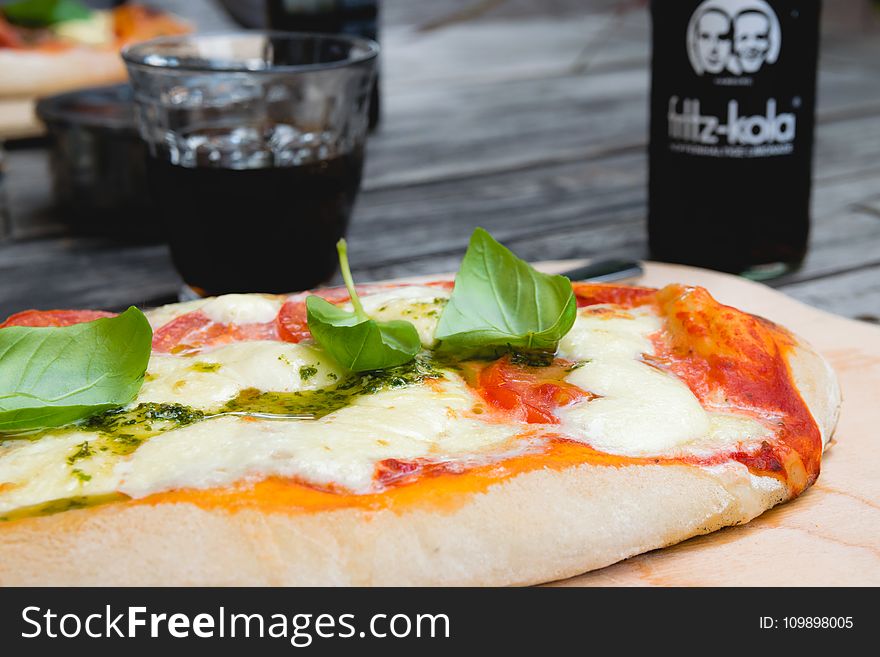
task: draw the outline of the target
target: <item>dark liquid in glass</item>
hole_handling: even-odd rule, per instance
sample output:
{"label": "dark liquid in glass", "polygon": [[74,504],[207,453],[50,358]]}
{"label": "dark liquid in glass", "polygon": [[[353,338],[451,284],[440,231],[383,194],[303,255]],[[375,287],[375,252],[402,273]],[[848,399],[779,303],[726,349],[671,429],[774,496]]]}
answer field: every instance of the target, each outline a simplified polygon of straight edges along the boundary
{"label": "dark liquid in glass", "polygon": [[251,169],[236,169],[179,166],[155,157],[148,158],[148,175],[151,189],[164,224],[174,263],[186,283],[200,294],[212,295],[236,292],[259,292],[282,293],[312,288],[331,279],[338,267],[335,244],[345,233],[360,183],[363,160],[362,150],[318,162],[295,166]]}

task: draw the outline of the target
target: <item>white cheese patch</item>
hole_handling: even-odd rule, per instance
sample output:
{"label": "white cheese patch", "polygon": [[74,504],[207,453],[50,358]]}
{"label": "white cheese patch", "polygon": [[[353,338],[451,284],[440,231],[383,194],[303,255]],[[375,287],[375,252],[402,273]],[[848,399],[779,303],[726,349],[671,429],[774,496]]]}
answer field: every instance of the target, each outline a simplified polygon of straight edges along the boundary
{"label": "white cheese patch", "polygon": [[180,303],[170,304],[146,311],[145,314],[152,328],[155,331],[164,326],[178,317],[197,310],[206,304],[208,300],[204,299],[198,299],[192,301]]}
{"label": "white cheese patch", "polygon": [[653,346],[648,336],[661,330],[662,324],[659,317],[647,308],[638,308],[631,310],[624,310],[608,305],[595,305],[581,309],[572,328],[559,345],[560,356],[576,361],[592,359],[611,360],[630,360],[639,358],[643,353],[653,353]]}
{"label": "white cheese patch", "polygon": [[[439,287],[412,285],[383,291],[361,297],[362,305],[371,318],[381,321],[404,320],[413,324],[419,334],[423,346],[430,347],[435,343],[434,334],[446,301],[451,294],[451,290]],[[343,307],[351,311],[351,304],[347,303]]]}
{"label": "white cheese patch", "polygon": [[233,398],[242,390],[249,388],[277,392],[293,392],[332,386],[345,375],[329,357],[314,345],[264,341],[254,341],[229,344],[191,357],[157,354],[153,354],[148,365],[148,375],[137,397],[137,402],[157,402],[178,403],[204,410],[213,410],[223,403]]}
{"label": "white cheese patch", "polygon": [[277,316],[283,301],[279,298],[253,294],[227,294],[210,299],[200,309],[212,320],[218,323],[239,325],[255,323],[267,323],[273,321]]}
{"label": "white cheese patch", "polygon": [[569,382],[602,397],[586,402],[580,402],[558,411],[565,430],[604,452],[636,456],[640,455],[661,454],[686,442],[699,438],[709,432],[709,418],[693,394],[681,381],[646,364],[630,359],[596,357],[566,377]]}
{"label": "white cheese patch", "polygon": [[574,439],[584,441],[604,452],[629,456],[665,456],[703,453],[752,443],[770,435],[770,430],[754,418],[738,415],[707,412],[687,386],[671,373],[664,372],[642,361],[640,356],[655,353],[649,336],[661,328],[660,320],[648,308],[624,311],[608,306],[593,306],[581,310],[573,328],[560,345],[560,350],[567,358],[587,362],[567,376],[567,381],[600,397],[575,403],[558,411],[563,430]]}
{"label": "white cheese patch", "polygon": [[514,425],[485,423],[469,414],[477,399],[462,381],[456,378],[437,383],[435,390],[428,386],[410,386],[355,398],[354,403],[318,420],[246,422],[238,418],[221,417],[158,436],[142,446],[120,466],[121,490],[137,498],[159,491],[182,487],[203,488],[228,485],[251,477],[296,476],[313,483],[341,485],[354,492],[365,493],[375,489],[373,478],[377,462],[387,458],[446,460],[469,456],[503,445],[517,434],[520,428]]}
{"label": "white cheese patch", "polygon": [[[0,446],[0,515],[15,509],[33,506],[51,501],[89,495],[101,495],[114,492],[119,482],[113,471],[113,456],[102,452],[97,452],[89,458],[68,462],[85,440],[93,444],[97,437],[94,433],[70,432],[57,435],[46,435],[37,440],[19,439],[7,441]],[[80,476],[75,475],[74,469],[79,470]]]}

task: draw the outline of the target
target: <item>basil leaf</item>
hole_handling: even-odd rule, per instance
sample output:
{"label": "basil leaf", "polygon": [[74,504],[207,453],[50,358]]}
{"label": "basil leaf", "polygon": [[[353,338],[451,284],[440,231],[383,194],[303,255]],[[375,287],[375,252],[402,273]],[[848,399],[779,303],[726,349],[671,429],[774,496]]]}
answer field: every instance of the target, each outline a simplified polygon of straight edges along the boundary
{"label": "basil leaf", "polygon": [[496,241],[481,227],[474,231],[456,278],[453,293],[440,318],[435,334],[442,350],[475,351],[502,348],[533,350],[555,350],[560,339],[572,328],[576,315],[576,303],[570,281],[563,276],[540,273]]}
{"label": "basil leaf", "polygon": [[64,425],[98,412],[126,404],[134,398],[141,386],[151,351],[152,331],[145,315],[132,306],[120,315],[65,327],[7,327],[0,330],[0,432],[26,431]]}
{"label": "basil leaf", "polygon": [[406,321],[379,322],[369,319],[364,320],[355,313],[347,311],[317,296],[309,296],[306,301],[308,324],[313,337],[339,364],[354,372],[359,372],[384,369],[404,364],[412,360],[421,347],[419,336],[414,326]]}
{"label": "basil leaf", "polygon": [[22,0],[2,7],[2,12],[10,22],[23,25],[36,26],[46,26],[65,21],[90,18],[92,10],[75,0]]}
{"label": "basil leaf", "polygon": [[340,240],[337,244],[343,278],[350,295],[354,311],[347,311],[317,296],[309,296],[306,300],[307,318],[309,329],[316,342],[342,366],[354,372],[360,372],[384,369],[401,365],[411,361],[422,347],[417,330],[411,323],[400,320],[381,322],[369,318],[364,310],[356,291],[349,267],[345,240]]}

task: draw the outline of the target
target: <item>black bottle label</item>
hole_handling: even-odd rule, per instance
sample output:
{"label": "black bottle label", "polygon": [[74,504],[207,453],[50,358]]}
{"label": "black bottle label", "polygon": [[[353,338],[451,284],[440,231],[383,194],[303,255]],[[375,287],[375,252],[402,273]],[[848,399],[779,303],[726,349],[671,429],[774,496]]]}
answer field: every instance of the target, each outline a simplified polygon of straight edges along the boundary
{"label": "black bottle label", "polygon": [[[810,185],[820,0],[653,0],[652,5],[653,31],[650,169],[650,223],[652,251],[664,259],[716,266],[734,271],[777,260],[794,261],[802,257],[806,242]],[[705,244],[691,235],[673,242],[674,233],[701,231]],[[726,242],[723,254],[718,242]]]}
{"label": "black bottle label", "polygon": [[[665,43],[655,44],[655,48],[667,51],[654,54],[669,65],[654,81],[658,91],[665,100],[668,148],[674,152],[706,157],[740,158],[785,156],[795,154],[799,119],[812,104],[812,77],[815,71],[815,43],[805,44],[798,28],[803,8],[784,8],[785,2],[778,3],[780,12],[763,0],[706,0],[682,12],[682,21],[662,36]],[[663,13],[682,11],[664,7]]]}

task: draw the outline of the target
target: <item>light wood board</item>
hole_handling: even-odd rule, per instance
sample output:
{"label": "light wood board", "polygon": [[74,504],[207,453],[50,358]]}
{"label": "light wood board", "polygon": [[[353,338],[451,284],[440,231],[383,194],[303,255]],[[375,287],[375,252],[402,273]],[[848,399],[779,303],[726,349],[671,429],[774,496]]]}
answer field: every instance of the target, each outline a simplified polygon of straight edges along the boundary
{"label": "light wood board", "polygon": [[[748,524],[730,528],[643,555],[556,584],[568,586],[606,585],[723,586],[835,586],[880,585],[880,328],[819,311],[760,284],[707,270],[647,262],[644,277],[631,282],[656,287],[675,282],[705,286],[718,300],[783,324],[807,340],[830,361],[840,379],[844,401],[834,441],[822,459],[822,472],[816,484],[796,500],[772,509]],[[555,263],[544,267],[557,271],[573,263]]]}

